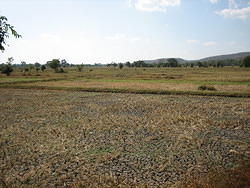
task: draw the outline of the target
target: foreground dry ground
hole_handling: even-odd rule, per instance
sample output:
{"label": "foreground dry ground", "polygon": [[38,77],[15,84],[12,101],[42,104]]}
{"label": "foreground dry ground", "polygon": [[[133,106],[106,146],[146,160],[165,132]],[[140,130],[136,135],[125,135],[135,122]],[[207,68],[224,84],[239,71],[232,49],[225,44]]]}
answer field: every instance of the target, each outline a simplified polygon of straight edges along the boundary
{"label": "foreground dry ground", "polygon": [[[201,178],[209,174],[236,168],[240,166],[249,167],[250,149],[250,98],[203,97],[193,96],[115,94],[109,93],[94,93],[36,90],[0,89],[0,187],[85,187],[106,187],[143,185],[154,186],[177,186],[188,177]],[[239,187],[249,187],[250,183],[243,177]],[[249,173],[250,167],[244,170]]]}

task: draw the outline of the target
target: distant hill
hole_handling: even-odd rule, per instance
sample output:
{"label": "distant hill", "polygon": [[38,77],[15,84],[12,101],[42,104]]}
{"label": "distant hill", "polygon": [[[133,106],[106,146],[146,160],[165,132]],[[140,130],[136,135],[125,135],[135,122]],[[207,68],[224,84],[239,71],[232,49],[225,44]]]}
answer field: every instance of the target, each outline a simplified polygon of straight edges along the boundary
{"label": "distant hill", "polygon": [[[168,60],[173,58],[161,58],[160,59],[152,60],[144,60],[145,63],[151,64],[164,63],[168,63]],[[182,64],[183,63],[187,62],[187,60],[180,58],[174,58],[175,59],[179,62],[178,63]]]}
{"label": "distant hill", "polygon": [[243,58],[247,56],[250,56],[250,52],[242,52],[240,53],[231,54],[225,55],[213,56],[201,59],[198,61],[207,61],[218,60],[216,61],[220,60],[224,60],[231,59],[238,60]]}
{"label": "distant hill", "polygon": [[[225,55],[213,56],[204,58],[197,60],[192,60],[193,61],[197,61],[195,62],[200,61],[202,62],[207,61],[213,61],[224,60],[231,59],[238,60],[247,56],[250,56],[250,52],[240,52],[242,53],[229,54]],[[162,59],[148,60],[144,60],[144,62],[150,64],[162,63],[166,63],[169,61],[167,60],[172,58],[161,58]],[[178,62],[178,63],[182,64],[187,62],[191,62],[191,60],[186,60],[181,58],[175,58]]]}

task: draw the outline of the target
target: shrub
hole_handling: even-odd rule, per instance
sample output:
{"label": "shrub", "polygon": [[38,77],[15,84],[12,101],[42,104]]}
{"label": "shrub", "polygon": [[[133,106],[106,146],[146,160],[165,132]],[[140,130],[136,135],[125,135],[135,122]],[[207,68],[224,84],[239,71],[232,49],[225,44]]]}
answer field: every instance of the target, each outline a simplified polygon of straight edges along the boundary
{"label": "shrub", "polygon": [[43,73],[44,71],[46,68],[46,67],[47,66],[43,65],[42,64],[41,69]]}
{"label": "shrub", "polygon": [[250,56],[245,57],[241,62],[241,65],[239,66],[244,67],[250,67]]}
{"label": "shrub", "polygon": [[66,73],[63,68],[60,68],[60,69],[55,72],[57,73]]}
{"label": "shrub", "polygon": [[55,72],[61,72],[59,71],[58,70],[59,66],[60,68],[60,63],[59,59],[53,59],[52,61],[48,61],[47,64],[50,68],[54,69]]}
{"label": "shrub", "polygon": [[34,65],[36,71],[37,73],[40,69],[41,67],[41,63],[40,65],[37,61]]}
{"label": "shrub", "polygon": [[119,69],[122,69],[124,65],[121,63],[119,63],[118,67],[119,65]]}
{"label": "shrub", "polygon": [[203,86],[199,86],[198,89],[198,90],[202,90],[202,91],[206,90],[211,91],[216,91],[216,88],[212,87],[214,86],[209,86],[201,85]]}
{"label": "shrub", "polygon": [[8,77],[11,73],[12,71],[13,73],[13,69],[11,64],[9,63],[5,64],[4,63],[1,67],[1,72],[2,74],[6,74]]}
{"label": "shrub", "polygon": [[27,66],[25,69],[24,67],[24,72],[29,72],[29,68]]}
{"label": "shrub", "polygon": [[77,65],[77,68],[79,72],[82,72],[83,68],[84,65],[82,63],[81,65]]}

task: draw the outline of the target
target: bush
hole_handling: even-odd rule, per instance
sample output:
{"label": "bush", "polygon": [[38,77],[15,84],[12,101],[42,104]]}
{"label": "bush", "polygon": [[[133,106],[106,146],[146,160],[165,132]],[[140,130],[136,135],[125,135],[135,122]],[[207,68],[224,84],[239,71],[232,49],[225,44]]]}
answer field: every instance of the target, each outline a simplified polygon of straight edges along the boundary
{"label": "bush", "polygon": [[244,67],[250,67],[250,56],[245,57],[241,62],[241,65],[239,66]]}
{"label": "bush", "polygon": [[43,65],[42,64],[41,69],[43,73],[44,71],[46,68],[46,67],[47,66]]}
{"label": "bush", "polygon": [[203,86],[199,86],[198,89],[198,90],[202,90],[202,91],[206,90],[211,91],[217,91],[215,90],[217,89],[212,86],[207,86],[201,85]]}
{"label": "bush", "polygon": [[63,68],[60,68],[60,69],[55,72],[57,73],[66,73]]}
{"label": "bush", "polygon": [[59,72],[61,71],[57,69],[60,67],[60,63],[59,59],[53,59],[52,61],[48,61],[47,64],[50,68],[54,69],[55,72]]}
{"label": "bush", "polygon": [[11,73],[12,71],[13,73],[13,69],[11,64],[9,63],[5,64],[4,63],[1,67],[1,72],[2,74],[6,74],[8,77]]}
{"label": "bush", "polygon": [[84,65],[82,63],[81,65],[77,65],[77,68],[79,72],[82,72]]}
{"label": "bush", "polygon": [[119,63],[119,69],[122,69],[124,65],[121,63]]}

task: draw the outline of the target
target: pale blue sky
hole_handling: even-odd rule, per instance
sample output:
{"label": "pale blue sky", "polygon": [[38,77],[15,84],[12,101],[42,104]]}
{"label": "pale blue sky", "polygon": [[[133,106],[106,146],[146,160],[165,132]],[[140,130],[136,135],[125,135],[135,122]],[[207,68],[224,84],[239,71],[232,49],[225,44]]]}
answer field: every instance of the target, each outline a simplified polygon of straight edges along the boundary
{"label": "pale blue sky", "polygon": [[208,56],[239,52],[244,51],[250,51],[250,0],[0,0],[0,15],[4,15],[8,17],[9,21],[23,37],[22,39],[14,39],[12,38],[8,40],[9,47],[7,47],[5,52],[0,54],[0,63],[5,62],[8,57],[14,57],[16,63],[23,61],[30,63],[38,62],[43,63],[53,58],[65,59],[70,63],[103,63],[132,61],[142,59],[153,59],[165,57],[181,57],[187,59],[196,59]]}

